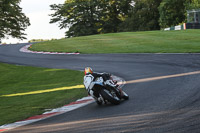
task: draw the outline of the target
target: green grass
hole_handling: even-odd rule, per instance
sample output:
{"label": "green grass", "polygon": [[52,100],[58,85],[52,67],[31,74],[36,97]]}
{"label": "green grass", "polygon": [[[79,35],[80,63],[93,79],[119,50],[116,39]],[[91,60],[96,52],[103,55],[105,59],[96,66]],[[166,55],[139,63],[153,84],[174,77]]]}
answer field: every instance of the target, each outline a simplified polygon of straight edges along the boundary
{"label": "green grass", "polygon": [[200,30],[183,30],[181,31],[158,31],[136,32],[128,32],[118,33],[106,34],[87,36],[64,39],[53,41],[43,42],[32,46],[31,50],[43,51],[60,52],[79,52],[83,54],[88,53],[200,53]]}
{"label": "green grass", "polygon": [[39,90],[43,90],[57,88],[64,87],[68,86],[81,85],[83,81],[83,72],[76,71],[63,69],[56,69],[40,68],[23,66],[19,66],[0,63],[0,121],[0,126],[7,123],[11,123],[16,121],[25,119],[31,116],[42,114],[46,109],[50,109],[62,106],[75,100],[83,97],[84,96],[88,96],[84,88],[79,89],[65,90],[39,94],[19,96],[7,97],[2,97],[2,95],[13,94],[17,93],[30,92]]}

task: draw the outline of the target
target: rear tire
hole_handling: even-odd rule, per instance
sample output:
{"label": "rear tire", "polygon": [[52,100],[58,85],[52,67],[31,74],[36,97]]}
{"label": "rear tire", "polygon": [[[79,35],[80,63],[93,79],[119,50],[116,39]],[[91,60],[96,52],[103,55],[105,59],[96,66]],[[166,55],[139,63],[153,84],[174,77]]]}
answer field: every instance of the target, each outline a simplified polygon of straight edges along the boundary
{"label": "rear tire", "polygon": [[96,102],[98,105],[102,105],[102,101],[96,101]]}
{"label": "rear tire", "polygon": [[104,99],[108,101],[113,104],[117,105],[120,104],[120,99],[116,96],[111,95],[111,94],[108,90],[104,89],[101,89],[100,93]]}

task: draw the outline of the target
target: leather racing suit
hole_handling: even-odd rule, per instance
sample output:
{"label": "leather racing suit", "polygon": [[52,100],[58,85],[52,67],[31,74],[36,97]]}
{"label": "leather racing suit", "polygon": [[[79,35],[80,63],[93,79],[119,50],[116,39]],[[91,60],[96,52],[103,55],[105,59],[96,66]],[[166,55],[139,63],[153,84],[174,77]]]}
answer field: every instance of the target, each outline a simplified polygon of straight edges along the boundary
{"label": "leather racing suit", "polygon": [[93,90],[94,89],[90,87],[91,83],[97,80],[101,80],[104,84],[105,86],[109,87],[113,87],[115,88],[119,86],[117,85],[112,81],[114,80],[111,80],[111,75],[108,73],[95,73],[95,72],[91,74],[86,74],[84,77],[84,85],[86,89],[88,92],[88,94],[92,96],[97,102],[99,95],[99,94]]}

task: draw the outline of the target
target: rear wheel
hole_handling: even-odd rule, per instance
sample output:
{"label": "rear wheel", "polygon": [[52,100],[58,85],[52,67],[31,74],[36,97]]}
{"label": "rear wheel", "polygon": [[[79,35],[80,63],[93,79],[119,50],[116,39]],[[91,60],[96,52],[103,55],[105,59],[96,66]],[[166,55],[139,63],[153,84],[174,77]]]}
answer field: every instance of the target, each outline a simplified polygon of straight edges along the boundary
{"label": "rear wheel", "polygon": [[96,101],[96,102],[98,105],[102,105],[102,101]]}
{"label": "rear wheel", "polygon": [[118,105],[120,102],[120,100],[114,92],[111,92],[105,89],[101,89],[100,93],[104,99],[108,101],[113,104]]}

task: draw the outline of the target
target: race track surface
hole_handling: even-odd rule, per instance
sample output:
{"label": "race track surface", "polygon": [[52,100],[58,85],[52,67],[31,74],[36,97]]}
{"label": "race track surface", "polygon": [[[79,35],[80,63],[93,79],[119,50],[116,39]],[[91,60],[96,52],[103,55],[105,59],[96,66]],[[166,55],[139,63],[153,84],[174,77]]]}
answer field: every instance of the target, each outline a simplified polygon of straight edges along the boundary
{"label": "race track surface", "polygon": [[[200,74],[182,74],[200,70],[200,54],[95,54],[73,55],[47,55],[22,53],[18,51],[25,44],[19,44],[17,45],[12,45],[0,46],[0,62],[22,65],[55,68],[65,68],[77,70],[82,70],[87,66],[92,67],[94,71],[103,72],[109,72],[125,79],[130,84],[126,84],[123,88],[130,96],[130,100],[122,102],[121,104],[117,106],[109,105],[97,106],[95,102],[89,105],[67,113],[53,117],[28,125],[7,131],[6,133],[67,133],[71,132],[75,133],[79,132],[88,133],[101,132],[118,133],[116,132],[157,133],[200,133]],[[162,76],[168,76],[168,77],[162,79]],[[138,79],[145,79],[138,82]],[[154,77],[158,78],[151,80]],[[175,76],[169,76],[170,75],[177,75]]]}

